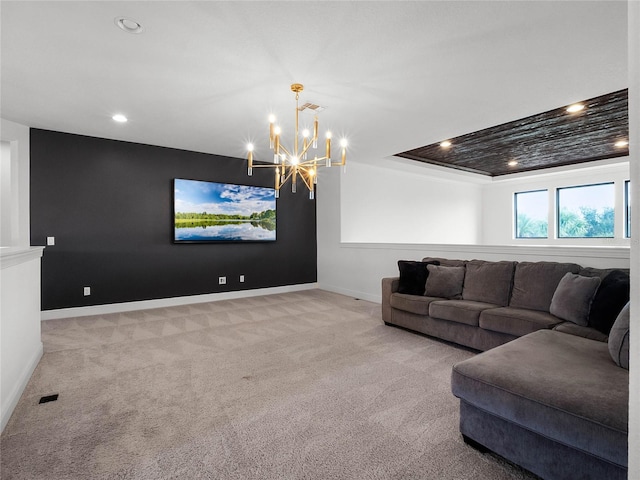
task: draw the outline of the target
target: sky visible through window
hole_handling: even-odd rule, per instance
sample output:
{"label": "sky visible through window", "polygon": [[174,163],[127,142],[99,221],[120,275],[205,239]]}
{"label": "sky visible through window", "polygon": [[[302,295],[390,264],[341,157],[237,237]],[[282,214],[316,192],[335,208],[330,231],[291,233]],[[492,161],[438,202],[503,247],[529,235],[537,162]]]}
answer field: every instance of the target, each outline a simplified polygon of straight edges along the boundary
{"label": "sky visible through window", "polygon": [[531,217],[537,219],[546,220],[548,215],[548,190],[542,190],[540,191],[525,192],[516,194],[517,196],[517,200],[518,212],[525,213]]}
{"label": "sky visible through window", "polygon": [[615,199],[614,194],[614,183],[606,184],[572,187],[559,189],[559,202],[561,208],[566,208],[572,211],[579,211],[581,207],[593,208],[599,211],[609,208],[614,208]]}

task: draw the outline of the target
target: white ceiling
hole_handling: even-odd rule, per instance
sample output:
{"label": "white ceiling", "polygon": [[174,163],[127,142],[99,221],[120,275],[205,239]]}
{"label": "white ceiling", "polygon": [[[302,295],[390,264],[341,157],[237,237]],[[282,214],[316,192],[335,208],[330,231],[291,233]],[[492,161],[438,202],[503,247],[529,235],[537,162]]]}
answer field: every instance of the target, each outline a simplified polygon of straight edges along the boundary
{"label": "white ceiling", "polygon": [[[328,107],[319,116],[321,132],[330,127],[336,136],[348,136],[351,160],[374,162],[392,154],[628,87],[627,82],[627,2],[606,1],[462,2],[430,1],[334,2],[106,1],[63,1],[27,2],[1,1],[1,116],[34,127],[240,157],[244,157],[247,140],[257,143],[256,158],[266,157],[267,117],[272,110],[281,120],[285,144],[293,125],[294,97],[288,87],[295,81],[306,85],[300,99]],[[145,27],[141,35],[126,34],[113,24],[116,16],[132,17]],[[118,111],[127,115],[130,122],[117,125],[110,117]]]}

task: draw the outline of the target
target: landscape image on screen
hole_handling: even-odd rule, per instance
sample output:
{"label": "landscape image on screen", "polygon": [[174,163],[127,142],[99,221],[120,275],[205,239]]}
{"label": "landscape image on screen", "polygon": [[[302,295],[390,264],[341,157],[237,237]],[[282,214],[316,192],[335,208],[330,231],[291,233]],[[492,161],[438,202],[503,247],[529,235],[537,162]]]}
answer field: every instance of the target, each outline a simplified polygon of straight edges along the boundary
{"label": "landscape image on screen", "polygon": [[276,241],[276,207],[275,190],[271,188],[181,179],[174,179],[174,242],[252,241]]}

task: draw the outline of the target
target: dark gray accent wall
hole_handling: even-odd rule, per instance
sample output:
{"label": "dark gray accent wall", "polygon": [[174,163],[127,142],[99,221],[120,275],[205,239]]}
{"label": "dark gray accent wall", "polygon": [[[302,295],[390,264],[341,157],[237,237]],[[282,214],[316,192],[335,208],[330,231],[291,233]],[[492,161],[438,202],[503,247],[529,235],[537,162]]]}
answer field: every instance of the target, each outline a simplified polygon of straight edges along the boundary
{"label": "dark gray accent wall", "polygon": [[[42,310],[154,299],[316,282],[316,222],[315,203],[303,190],[293,195],[285,188],[277,202],[277,242],[262,243],[178,244],[172,243],[173,179],[180,178],[271,187],[272,177],[270,170],[255,170],[252,177],[246,176],[246,161],[241,159],[31,128],[31,176],[30,181],[31,245],[46,245],[46,237],[55,237],[56,246],[46,247],[42,262]],[[227,276],[227,285],[218,285],[218,276]],[[91,296],[83,296],[84,286],[91,286]],[[245,283],[238,282],[241,274],[245,275]]]}

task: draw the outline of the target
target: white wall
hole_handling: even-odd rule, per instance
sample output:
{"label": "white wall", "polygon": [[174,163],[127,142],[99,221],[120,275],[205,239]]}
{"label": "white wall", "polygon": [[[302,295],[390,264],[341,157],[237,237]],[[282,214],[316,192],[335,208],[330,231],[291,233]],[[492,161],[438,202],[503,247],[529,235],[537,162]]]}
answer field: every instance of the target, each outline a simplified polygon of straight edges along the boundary
{"label": "white wall", "polygon": [[[0,141],[7,142],[10,153],[8,165],[2,164],[2,176],[9,175],[10,179],[9,195],[3,193],[1,201],[10,203],[2,206],[2,240],[3,246],[0,250],[0,395],[1,427],[4,428],[42,354],[43,349],[40,332],[40,258],[43,251],[42,247],[30,247],[29,182],[30,184],[29,127],[1,119],[0,130]],[[4,189],[6,178],[2,178],[2,184]]]}
{"label": "white wall", "polygon": [[402,243],[439,243],[470,244],[479,243],[481,236],[481,199],[482,191],[480,185],[469,182],[465,176],[448,174],[448,178],[435,169],[431,170],[394,160],[384,160],[376,162],[364,163],[351,162],[341,177],[341,239],[345,242]]}
{"label": "white wall", "polygon": [[[11,191],[10,220],[7,224],[3,218],[2,226],[10,225],[10,234],[2,233],[3,246],[30,246],[30,235],[29,231],[30,217],[29,187],[30,183],[29,127],[0,118],[0,141],[10,143],[10,161]],[[4,241],[7,234],[10,239],[10,243],[5,245]]]}
{"label": "white wall", "polygon": [[[537,174],[522,176],[497,177],[491,183],[483,185],[482,203],[483,207],[483,228],[482,243],[488,245],[517,245],[521,244],[572,245],[629,245],[629,239],[624,238],[624,222],[623,191],[624,181],[629,179],[629,165],[628,156],[621,162],[590,167],[585,166],[574,170],[559,169],[551,173]],[[616,204],[615,239],[555,239],[554,204],[555,188],[579,185],[585,185],[606,182],[615,182],[616,190]],[[529,191],[541,189],[549,189],[549,239],[514,239],[513,234],[513,196],[515,192]]]}
{"label": "white wall", "polygon": [[1,430],[5,427],[19,399],[43,353],[43,345],[41,341],[40,300],[40,258],[44,247],[5,247],[0,250],[0,396]]}
{"label": "white wall", "polygon": [[0,144],[0,246],[7,246],[12,244],[11,231],[12,233],[12,216],[11,211],[12,199],[11,193],[12,189],[11,182],[11,146],[9,142],[1,141]]}
{"label": "white wall", "polygon": [[[449,238],[458,239],[457,233],[458,223],[450,220],[443,225],[432,226],[436,240],[419,242],[387,241],[346,241],[341,235],[341,226],[350,218],[358,219],[358,209],[365,211],[371,207],[367,202],[356,202],[357,194],[363,190],[365,183],[346,182],[347,175],[342,174],[336,169],[320,171],[317,201],[318,248],[318,283],[321,288],[376,302],[381,302],[381,278],[398,274],[397,261],[401,259],[417,260],[427,256],[440,256],[450,258],[471,259],[532,261],[547,260],[574,262],[584,266],[629,268],[629,248],[625,246],[595,247],[542,246],[461,244],[460,242],[445,240]],[[441,198],[433,197],[429,206],[430,211],[437,211],[440,216],[456,216],[458,211],[449,208],[449,196],[444,194]],[[398,199],[387,198],[388,215],[393,217],[393,211],[405,208],[404,199],[401,195]],[[440,181],[421,175],[417,181],[425,189],[429,189]],[[417,212],[410,220],[414,223],[427,221]],[[345,202],[340,200],[348,194],[354,201],[345,208]],[[382,178],[391,179],[398,176],[390,171],[388,175],[377,172]],[[385,226],[385,216],[380,216],[378,223]],[[470,183],[469,188],[475,191],[478,187]],[[345,217],[345,209],[350,210],[350,217]],[[411,225],[402,229],[411,232]],[[347,192],[347,185],[351,186],[352,192]]]}
{"label": "white wall", "polygon": [[640,304],[638,300],[640,296],[640,242],[640,207],[639,196],[640,174],[640,121],[640,1],[628,1],[628,31],[629,45],[628,52],[629,60],[628,64],[629,72],[629,117],[630,145],[632,194],[632,219],[631,262],[634,267],[631,273],[631,289],[632,293],[630,341],[631,350],[630,355],[630,407],[629,430],[629,479],[636,479],[640,478],[640,415]]}

